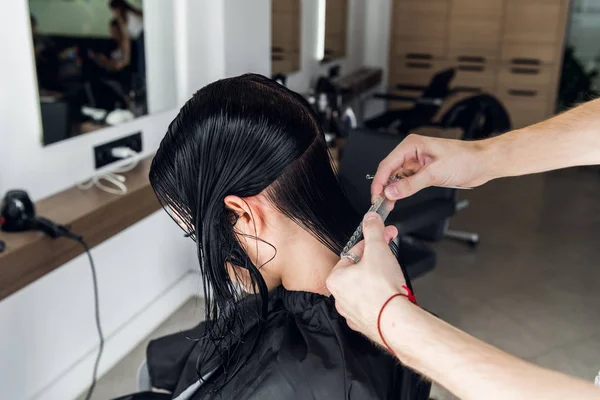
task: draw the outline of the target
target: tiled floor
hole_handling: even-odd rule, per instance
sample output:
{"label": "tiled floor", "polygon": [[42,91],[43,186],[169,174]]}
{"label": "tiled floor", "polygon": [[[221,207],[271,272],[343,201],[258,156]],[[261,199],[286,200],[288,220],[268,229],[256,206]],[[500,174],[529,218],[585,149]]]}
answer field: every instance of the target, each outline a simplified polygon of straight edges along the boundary
{"label": "tiled floor", "polygon": [[[600,172],[588,169],[573,169],[540,175],[496,181],[466,194],[472,205],[451,221],[454,228],[476,231],[481,235],[481,245],[473,252],[457,243],[446,241],[436,244],[439,260],[436,270],[413,283],[422,304],[450,323],[506,351],[539,364],[592,381],[600,368],[600,247],[597,243],[600,232]],[[436,399],[455,398],[442,390],[436,390]]]}
{"label": "tiled floor", "polygon": [[[462,192],[471,202],[471,206],[452,220],[452,228],[476,231],[481,235],[481,245],[474,251],[459,243],[444,241],[435,245],[438,255],[437,269],[413,283],[421,304],[450,323],[509,352],[544,366],[575,375],[591,381],[600,368],[600,230],[600,173],[594,170],[576,169],[541,175],[496,181],[468,193]],[[95,399],[108,399],[135,389],[135,372],[143,358],[145,343],[134,351],[99,382]],[[202,315],[201,305],[194,300],[184,306],[152,335],[156,336],[193,326]],[[454,398],[438,387],[434,395],[440,400]]]}

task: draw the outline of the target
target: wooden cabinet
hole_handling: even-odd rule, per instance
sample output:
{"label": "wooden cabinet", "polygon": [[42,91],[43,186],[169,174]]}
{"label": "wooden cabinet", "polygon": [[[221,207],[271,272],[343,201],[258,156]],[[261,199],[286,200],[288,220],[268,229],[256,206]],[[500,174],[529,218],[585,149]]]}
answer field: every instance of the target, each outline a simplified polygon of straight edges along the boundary
{"label": "wooden cabinet", "polygon": [[388,81],[391,87],[396,84],[428,84],[435,73],[447,68],[456,68],[456,75],[452,82],[452,88],[473,89],[495,94],[507,107],[515,128],[536,122],[553,114],[557,94],[569,0],[393,0],[391,15],[391,36]]}
{"label": "wooden cabinet", "polygon": [[498,48],[501,38],[502,20],[504,0],[452,0],[448,34],[449,40],[449,58],[454,59],[466,56],[474,56],[483,57],[488,60],[498,59],[499,53]]}
{"label": "wooden cabinet", "polygon": [[348,4],[348,0],[326,0],[325,21],[325,33],[324,56],[325,61],[346,56],[347,36]]}
{"label": "wooden cabinet", "polygon": [[447,33],[449,6],[449,0],[405,0],[401,1],[394,1],[392,16],[393,14],[392,32],[395,39],[399,37],[405,40],[415,38],[420,40],[428,38],[432,39],[443,40]]}
{"label": "wooden cabinet", "polygon": [[452,0],[452,17],[454,18],[458,17],[479,18],[483,18],[491,20],[496,20],[501,18],[503,14],[504,4],[504,0]]}
{"label": "wooden cabinet", "polygon": [[495,87],[497,78],[497,64],[488,61],[476,62],[460,62],[457,64],[452,63],[446,66],[449,67],[456,67],[456,75],[452,82],[452,87],[470,90],[474,90],[493,91]]}
{"label": "wooden cabinet", "polygon": [[299,58],[300,50],[300,0],[272,0],[271,36],[272,64],[272,74],[293,72],[300,69]]}
{"label": "wooden cabinet", "polygon": [[390,86],[401,85],[424,85],[428,84],[434,74],[439,71],[445,68],[446,62],[442,60],[429,60],[398,58],[390,62],[394,67],[390,72],[388,82]]}
{"label": "wooden cabinet", "polygon": [[519,62],[525,64],[535,65],[556,63],[560,59],[562,48],[557,48],[556,44],[541,44],[519,43],[509,43],[502,43],[501,54],[501,59],[505,62]]}
{"label": "wooden cabinet", "polygon": [[551,110],[551,103],[548,101],[551,95],[549,86],[516,84],[514,85],[504,83],[498,85],[496,92],[497,96],[507,109],[511,119],[514,128],[526,126],[540,121],[548,117]]}
{"label": "wooden cabinet", "polygon": [[445,57],[446,53],[446,47],[443,41],[427,39],[420,39],[406,40],[398,39],[396,40],[392,40],[391,57],[418,59],[428,60],[432,59]]}
{"label": "wooden cabinet", "polygon": [[481,19],[474,17],[461,17],[459,18],[452,18],[449,25],[449,57],[452,59],[457,59],[461,57],[482,57],[488,60],[493,60],[499,58],[499,51],[498,51],[501,35],[501,26],[500,21],[496,20]]}
{"label": "wooden cabinet", "polygon": [[554,69],[550,66],[543,66],[524,64],[515,64],[514,63],[507,65],[501,65],[498,77],[498,84],[523,85],[534,85],[547,86],[552,84],[554,76]]}
{"label": "wooden cabinet", "polygon": [[506,0],[504,19],[504,34],[503,41],[511,43],[534,43],[539,44],[544,43],[555,44],[560,36],[564,35],[564,24],[561,20],[565,19],[566,15],[563,15],[563,4],[564,0]]}

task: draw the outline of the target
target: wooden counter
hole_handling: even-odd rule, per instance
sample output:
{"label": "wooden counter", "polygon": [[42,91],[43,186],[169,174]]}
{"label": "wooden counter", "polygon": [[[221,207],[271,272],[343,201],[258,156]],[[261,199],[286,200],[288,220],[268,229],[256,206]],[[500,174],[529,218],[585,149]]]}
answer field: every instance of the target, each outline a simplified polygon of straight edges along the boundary
{"label": "wooden counter", "polygon": [[[134,170],[124,174],[127,178],[128,194],[118,196],[104,192],[94,187],[88,190],[81,190],[74,187],[35,203],[37,214],[61,224],[69,226],[73,232],[83,236],[88,245],[92,248],[160,209],[160,205],[149,183],[148,176],[151,161],[150,157],[142,160]],[[80,244],[65,238],[52,239],[39,232],[9,233],[0,231],[0,239],[6,243],[6,250],[0,254],[0,301],[10,295],[83,253],[83,249]]]}

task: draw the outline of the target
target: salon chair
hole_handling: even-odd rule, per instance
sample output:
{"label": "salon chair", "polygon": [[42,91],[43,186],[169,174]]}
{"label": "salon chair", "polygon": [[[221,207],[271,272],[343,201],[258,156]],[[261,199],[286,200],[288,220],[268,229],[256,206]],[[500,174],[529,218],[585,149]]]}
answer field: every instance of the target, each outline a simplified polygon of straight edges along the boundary
{"label": "salon chair", "polygon": [[411,85],[396,85],[393,89],[416,94],[413,96],[407,96],[392,94],[376,94],[373,98],[386,101],[395,101],[410,102],[414,104],[411,108],[387,111],[364,122],[365,127],[374,130],[381,130],[401,134],[410,132],[413,129],[424,124],[430,123],[437,114],[445,99],[454,92],[450,87],[456,72],[456,68],[451,68],[439,72],[435,74],[427,86]]}

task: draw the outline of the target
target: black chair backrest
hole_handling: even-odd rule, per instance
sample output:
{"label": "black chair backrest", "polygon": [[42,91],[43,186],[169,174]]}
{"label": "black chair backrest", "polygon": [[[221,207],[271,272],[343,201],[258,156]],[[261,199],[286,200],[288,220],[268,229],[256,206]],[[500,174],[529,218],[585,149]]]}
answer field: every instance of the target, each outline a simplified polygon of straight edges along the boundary
{"label": "black chair backrest", "polygon": [[409,114],[403,116],[399,131],[400,134],[405,134],[418,127],[431,122],[438,112],[444,99],[449,95],[451,89],[450,86],[456,72],[455,68],[450,68],[437,73],[433,77],[429,84],[417,100],[414,106],[410,109]]}
{"label": "black chair backrest", "polygon": [[[344,146],[344,152],[341,162],[338,176],[341,185],[353,206],[362,214],[370,207],[370,191],[371,181],[366,179],[366,175],[375,173],[379,163],[406,137],[402,135],[392,135],[366,130],[353,130],[349,135]],[[455,194],[453,189],[430,187],[419,192],[411,197],[396,202],[395,210],[421,203],[428,200],[443,198],[450,198]]]}
{"label": "black chair backrest", "polygon": [[445,99],[450,92],[450,85],[456,73],[456,68],[450,68],[439,72],[434,75],[428,86],[424,91],[421,97],[423,98],[440,99]]}
{"label": "black chair backrest", "polygon": [[503,133],[511,129],[511,125],[509,116],[502,103],[493,96],[487,94],[483,94],[467,98],[456,103],[442,116],[440,123],[442,128],[461,128],[463,132],[462,140],[472,140],[483,139],[498,133]]}

